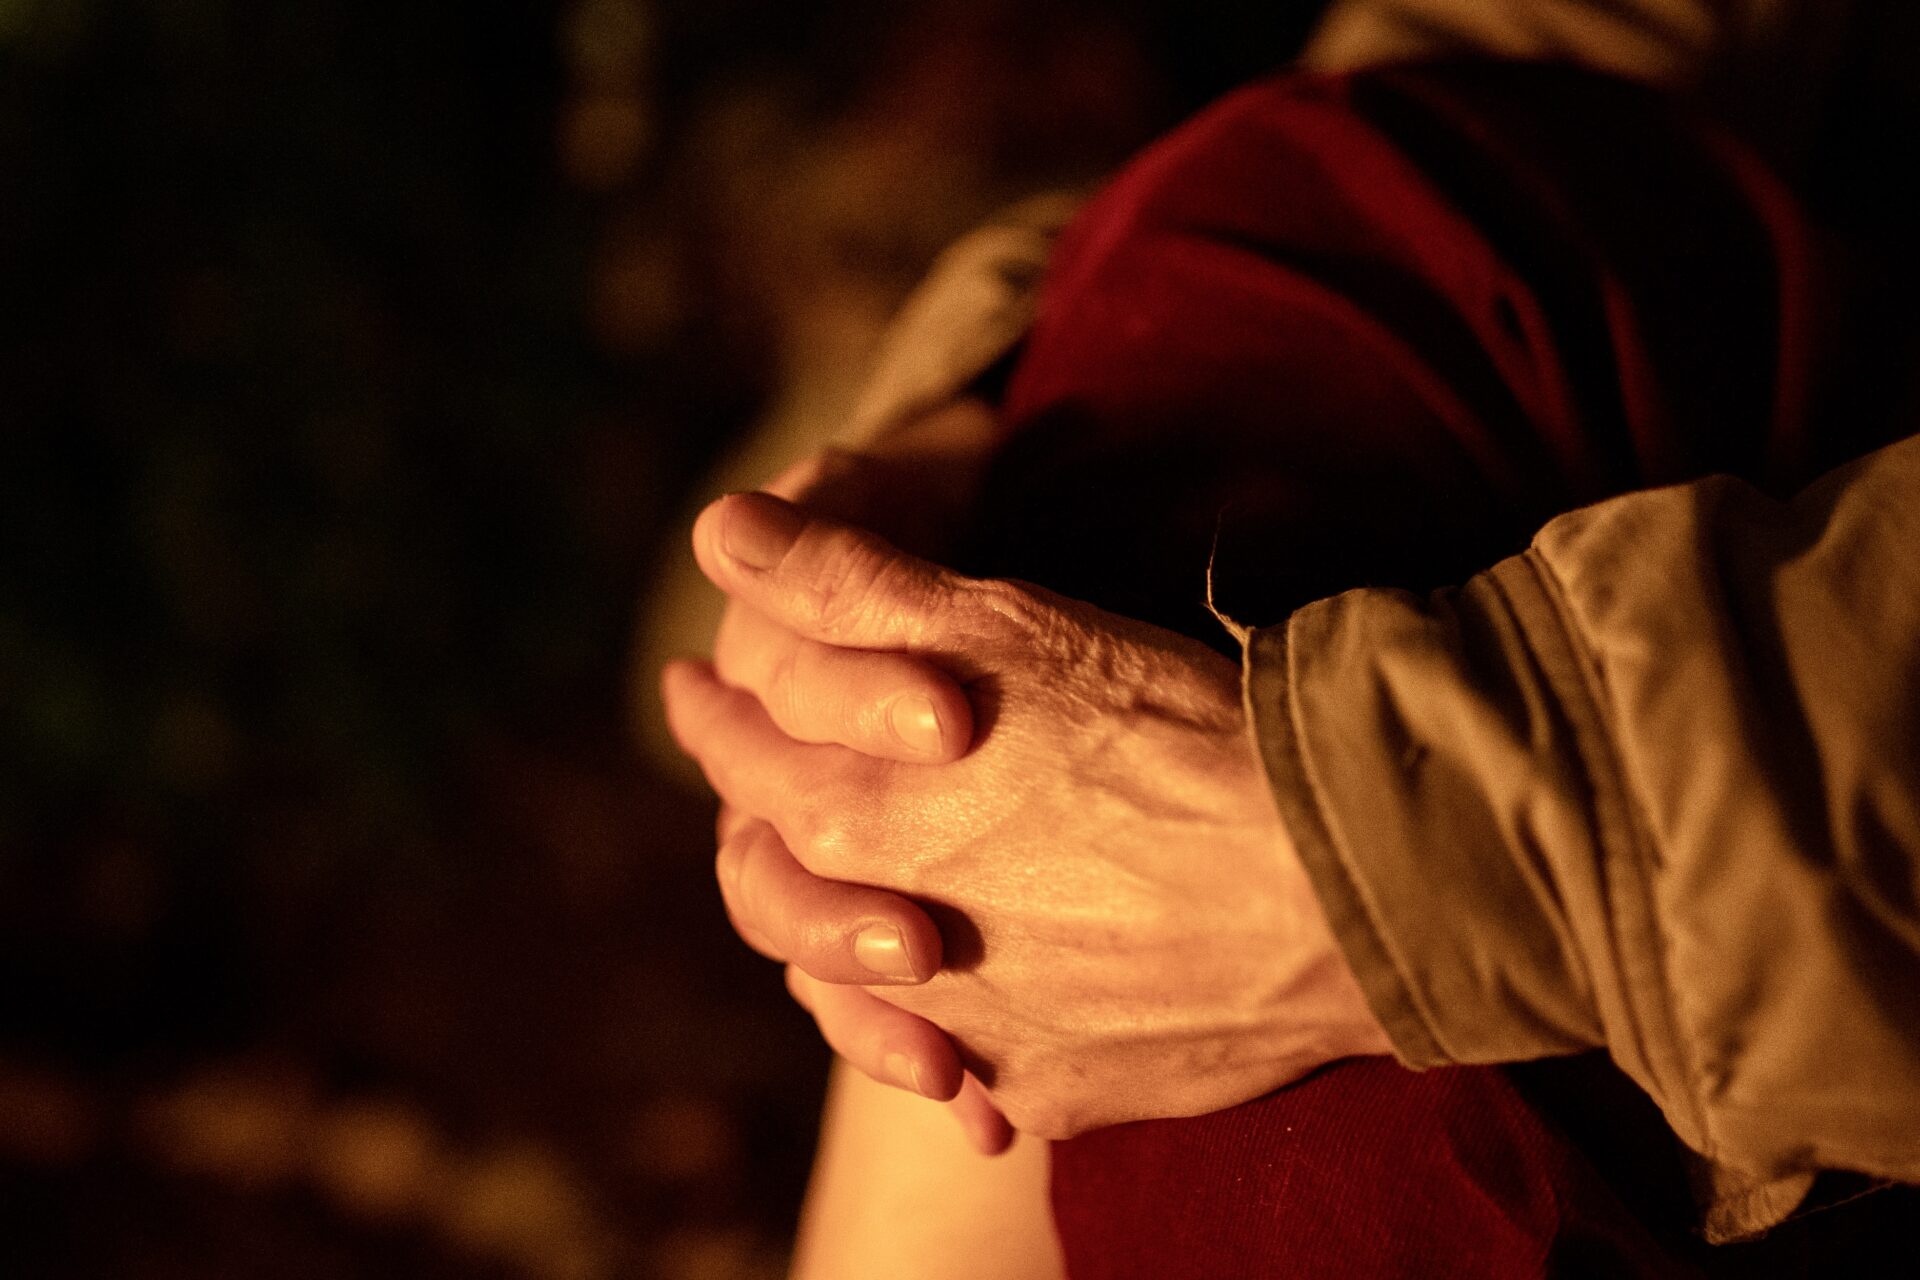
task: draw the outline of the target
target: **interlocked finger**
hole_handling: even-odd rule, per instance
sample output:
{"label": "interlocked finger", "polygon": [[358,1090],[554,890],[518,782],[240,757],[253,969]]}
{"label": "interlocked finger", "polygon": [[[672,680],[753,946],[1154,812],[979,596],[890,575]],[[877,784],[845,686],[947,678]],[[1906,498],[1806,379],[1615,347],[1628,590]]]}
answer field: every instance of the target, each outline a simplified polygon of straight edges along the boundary
{"label": "interlocked finger", "polygon": [[779,730],[753,695],[720,682],[708,664],[694,661],[669,662],[662,674],[662,691],[670,728],[677,742],[700,766],[711,786],[727,806],[763,818],[790,838],[823,796],[848,789],[853,771],[880,767],[880,763],[836,746],[798,743]]}
{"label": "interlocked finger", "polygon": [[787,985],[794,998],[811,1013],[830,1046],[851,1065],[881,1083],[905,1089],[940,1102],[952,1099],[962,1090],[964,1071],[955,1048],[942,1031],[926,1020],[883,1001],[859,988],[818,982],[796,967],[788,966]]}
{"label": "interlocked finger", "polygon": [[743,935],[752,932],[767,943],[767,953],[788,960],[819,981],[842,985],[923,983],[941,968],[942,942],[935,923],[910,900],[881,889],[823,878],[810,873],[797,861],[774,829],[764,822],[747,821],[719,850],[715,867],[729,914]]}
{"label": "interlocked finger", "polygon": [[914,763],[943,763],[960,757],[971,743],[972,721],[970,702],[956,682],[927,659],[903,653],[840,648],[803,637],[737,602],[728,608],[715,643],[715,669],[722,681],[755,694],[775,724],[792,738],[807,743],[834,743],[868,755]]}

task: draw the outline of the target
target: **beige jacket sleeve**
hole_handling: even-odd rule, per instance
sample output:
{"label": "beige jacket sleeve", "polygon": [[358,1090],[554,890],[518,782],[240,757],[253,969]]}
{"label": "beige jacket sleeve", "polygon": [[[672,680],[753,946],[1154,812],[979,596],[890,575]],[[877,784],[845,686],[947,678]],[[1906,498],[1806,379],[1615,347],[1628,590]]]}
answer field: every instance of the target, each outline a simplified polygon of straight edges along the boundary
{"label": "beige jacket sleeve", "polygon": [[1330,70],[1467,54],[1534,60],[1558,60],[1687,93],[1701,100],[1780,156],[1793,154],[1808,140],[1849,36],[1873,24],[1857,14],[1889,7],[1889,0],[1334,0],[1300,58],[1304,66]]}
{"label": "beige jacket sleeve", "polygon": [[1784,505],[1725,477],[1623,497],[1555,519],[1526,552],[1433,599],[1362,589],[1311,606],[1249,639],[1248,700],[1280,808],[1366,992],[1404,1060],[1412,1066],[1520,1060],[1604,1045],[1722,1177],[1708,1231],[1727,1239],[1784,1218],[1821,1168],[1920,1182],[1920,436],[1870,454]]}

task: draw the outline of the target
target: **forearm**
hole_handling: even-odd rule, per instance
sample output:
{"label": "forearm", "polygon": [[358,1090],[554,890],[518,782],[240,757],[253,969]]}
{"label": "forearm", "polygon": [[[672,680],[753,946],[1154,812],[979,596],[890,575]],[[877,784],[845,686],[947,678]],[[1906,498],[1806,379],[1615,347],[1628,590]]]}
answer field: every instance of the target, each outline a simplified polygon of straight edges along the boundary
{"label": "forearm", "polygon": [[875,1083],[837,1062],[791,1273],[793,1280],[969,1280],[985,1273],[1006,1280],[1058,1280],[1064,1272],[1048,1208],[1047,1144],[1022,1138],[1006,1154],[991,1158],[975,1152],[942,1106]]}
{"label": "forearm", "polygon": [[1356,971],[1403,1057],[1413,1065],[1522,1059],[1602,1044],[1660,1104],[1678,1133],[1704,1155],[1764,1181],[1839,1167],[1902,1180],[1920,1180],[1920,801],[1920,558],[1920,436],[1885,449],[1782,505],[1725,478],[1625,497],[1553,521],[1529,550],[1457,591],[1423,601],[1398,593],[1356,592],[1310,607],[1252,642],[1249,692],[1276,795]]}

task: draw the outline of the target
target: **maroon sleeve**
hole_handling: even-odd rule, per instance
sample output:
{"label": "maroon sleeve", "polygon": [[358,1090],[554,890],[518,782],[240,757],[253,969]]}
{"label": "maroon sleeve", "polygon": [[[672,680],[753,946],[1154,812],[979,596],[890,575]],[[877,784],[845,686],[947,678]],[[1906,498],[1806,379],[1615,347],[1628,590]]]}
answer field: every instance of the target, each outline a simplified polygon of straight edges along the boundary
{"label": "maroon sleeve", "polygon": [[[1223,510],[1222,603],[1245,622],[1270,623],[1297,604],[1359,584],[1438,587],[1513,553],[1551,515],[1625,490],[1728,470],[1788,490],[1825,462],[1803,432],[1825,313],[1812,239],[1787,192],[1739,146],[1648,90],[1565,67],[1485,63],[1277,79],[1236,93],[1144,153],[1093,201],[1063,239],[1006,405],[1015,434],[996,483],[1005,513],[971,565],[986,572],[1017,563],[1027,576],[1189,632],[1207,628],[1193,585]],[[1130,579],[1107,582],[1102,563],[1127,562]]]}
{"label": "maroon sleeve", "polygon": [[[1563,67],[1481,63],[1275,80],[1233,95],[1138,158],[1085,211],[1058,247],[1034,330],[1008,385],[1009,444],[990,485],[969,568],[1018,576],[1207,638],[1224,639],[1202,606],[1202,567],[1220,530],[1222,606],[1249,624],[1273,623],[1299,604],[1360,584],[1430,587],[1459,581],[1516,550],[1553,514],[1629,489],[1725,470],[1785,490],[1826,464],[1841,445],[1806,434],[1828,318],[1813,239],[1786,192],[1738,146],[1650,91]],[[1581,1058],[1592,1079],[1549,1107],[1505,1070],[1457,1067],[1416,1075],[1385,1061],[1339,1063],[1296,1086],[1216,1116],[1124,1126],[1055,1147],[1055,1208],[1072,1274],[1079,1276],[1689,1274],[1700,1258],[1673,1141],[1649,1103],[1603,1059]]]}

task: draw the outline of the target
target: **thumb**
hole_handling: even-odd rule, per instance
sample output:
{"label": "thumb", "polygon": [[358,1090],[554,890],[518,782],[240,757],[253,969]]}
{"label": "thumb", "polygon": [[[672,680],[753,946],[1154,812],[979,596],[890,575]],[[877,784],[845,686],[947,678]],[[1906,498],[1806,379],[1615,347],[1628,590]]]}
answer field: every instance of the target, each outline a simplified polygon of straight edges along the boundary
{"label": "thumb", "polygon": [[728,495],[707,506],[694,525],[693,546],[703,573],[731,597],[807,638],[848,648],[910,650],[936,646],[939,637],[976,612],[976,582],[902,552],[875,534],[806,512],[765,492]]}

